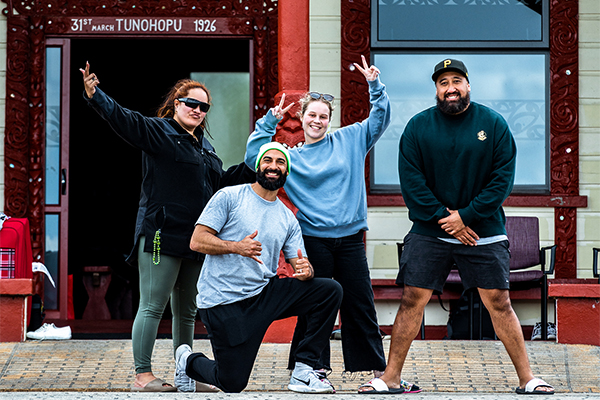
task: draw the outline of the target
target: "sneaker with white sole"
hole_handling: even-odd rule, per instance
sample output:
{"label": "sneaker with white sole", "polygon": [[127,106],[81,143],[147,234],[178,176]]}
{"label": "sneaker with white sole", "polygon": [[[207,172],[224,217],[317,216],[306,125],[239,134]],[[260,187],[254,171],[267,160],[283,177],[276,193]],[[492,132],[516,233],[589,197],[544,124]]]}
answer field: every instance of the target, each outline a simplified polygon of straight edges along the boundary
{"label": "sneaker with white sole", "polygon": [[335,391],[332,385],[323,381],[317,372],[311,369],[298,371],[295,369],[292,374],[288,388],[291,391],[302,393],[334,393]]}
{"label": "sneaker with white sole", "polygon": [[186,372],[188,358],[192,353],[191,346],[184,344],[178,347],[176,351],[176,369],[174,375],[174,380],[175,386],[179,392],[218,392],[219,390],[216,386],[196,381],[188,376]]}
{"label": "sneaker with white sole", "polygon": [[556,328],[555,323],[548,322],[547,333],[547,338],[551,340],[556,340],[557,336],[557,332]]}
{"label": "sneaker with white sole", "polygon": [[336,393],[335,388],[331,382],[328,378],[328,372],[324,370],[315,370],[315,372],[319,378],[322,382],[327,384],[330,385],[333,390],[333,393]]}
{"label": "sneaker with white sole", "polygon": [[69,326],[63,327],[56,327],[54,323],[50,324],[44,323],[41,327],[34,331],[28,332],[26,333],[27,338],[37,340],[66,340],[71,339],[72,335],[71,329]]}
{"label": "sneaker with white sole", "polygon": [[541,340],[541,324],[540,322],[536,322],[534,326],[532,332],[531,340]]}
{"label": "sneaker with white sole", "polygon": [[[532,333],[531,341],[532,340],[541,340],[542,338],[542,329],[541,322],[537,322],[534,326]],[[547,325],[547,339],[551,340],[555,340],[556,339],[556,335],[557,333],[555,323],[548,322]]]}
{"label": "sneaker with white sole", "polygon": [[195,392],[196,382],[186,374],[187,362],[188,358],[192,353],[191,347],[186,344],[182,344],[177,348],[176,353],[176,367],[174,375],[174,380],[175,386],[179,392]]}

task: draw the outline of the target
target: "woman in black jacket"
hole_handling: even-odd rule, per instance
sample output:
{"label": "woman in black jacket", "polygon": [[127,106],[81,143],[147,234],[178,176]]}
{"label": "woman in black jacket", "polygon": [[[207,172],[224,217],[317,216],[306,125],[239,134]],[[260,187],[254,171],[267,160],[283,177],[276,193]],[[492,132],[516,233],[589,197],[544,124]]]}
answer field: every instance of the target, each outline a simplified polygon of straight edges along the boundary
{"label": "woman in black jacket", "polygon": [[191,79],[180,80],[169,92],[155,117],[147,117],[137,112],[122,107],[97,87],[99,81],[96,74],[89,72],[90,65],[86,62],[86,68],[82,69],[86,100],[122,139],[142,151],[143,177],[135,233],[135,243],[127,262],[138,261],[140,280],[140,305],[132,328],[132,343],[136,372],[136,376],[132,391],[194,391],[202,389],[186,376],[175,376],[175,387],[154,376],[151,367],[151,357],[160,321],[167,302],[171,299],[173,348],[186,344],[192,346],[196,311],[196,286],[204,255],[191,250],[189,246],[195,223],[212,194],[223,186],[254,181],[256,174],[242,163],[224,172],[221,161],[204,135],[207,113],[210,107],[210,93],[204,85]]}

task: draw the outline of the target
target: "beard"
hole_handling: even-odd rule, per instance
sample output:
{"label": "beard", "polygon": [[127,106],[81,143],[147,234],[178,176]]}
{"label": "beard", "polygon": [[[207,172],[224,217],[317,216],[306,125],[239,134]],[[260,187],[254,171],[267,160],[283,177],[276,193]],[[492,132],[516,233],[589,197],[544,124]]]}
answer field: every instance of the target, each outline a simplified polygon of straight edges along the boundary
{"label": "beard", "polygon": [[437,107],[444,113],[454,115],[459,114],[466,110],[470,103],[470,95],[467,91],[466,97],[462,97],[459,93],[459,97],[458,101],[450,102],[444,98],[442,101],[436,94]]}
{"label": "beard", "polygon": [[[270,191],[274,191],[279,189],[283,187],[286,181],[287,173],[283,174],[278,170],[262,170],[264,171],[259,170],[256,174],[256,178],[258,183],[265,189]],[[273,172],[278,174],[278,178],[274,180],[266,177],[266,172]]]}

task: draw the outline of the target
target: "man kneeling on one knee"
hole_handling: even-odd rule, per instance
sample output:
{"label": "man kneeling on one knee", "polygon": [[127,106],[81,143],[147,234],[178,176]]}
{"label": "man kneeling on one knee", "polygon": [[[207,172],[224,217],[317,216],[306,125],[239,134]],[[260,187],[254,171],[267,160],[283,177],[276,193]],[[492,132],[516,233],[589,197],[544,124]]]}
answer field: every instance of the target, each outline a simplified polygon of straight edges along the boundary
{"label": "man kneeling on one knee", "polygon": [[[182,345],[176,350],[177,375],[216,386],[226,392],[241,392],[247,385],[262,340],[272,321],[302,315],[308,317],[308,330],[296,353],[296,362],[288,388],[293,391],[311,393],[333,393],[334,389],[328,380],[321,377],[317,371],[323,367],[319,362],[320,354],[328,343],[342,297],[342,287],[332,279],[315,278],[312,266],[306,258],[301,231],[295,216],[277,197],[278,189],[282,187],[291,169],[289,154],[281,144],[273,142],[262,145],[257,160],[257,182],[224,188],[217,192],[209,202],[197,222],[190,246],[193,250],[207,254],[198,283],[197,305],[211,341],[214,361],[200,353],[192,353],[189,345]],[[279,279],[276,272],[281,250],[295,271],[294,277]]]}

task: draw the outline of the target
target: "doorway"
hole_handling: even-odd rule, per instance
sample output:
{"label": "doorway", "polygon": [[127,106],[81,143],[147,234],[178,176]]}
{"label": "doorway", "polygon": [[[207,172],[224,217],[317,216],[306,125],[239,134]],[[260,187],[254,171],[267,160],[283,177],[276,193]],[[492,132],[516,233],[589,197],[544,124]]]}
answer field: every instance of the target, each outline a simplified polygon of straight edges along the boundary
{"label": "doorway", "polygon": [[[124,262],[132,247],[141,180],[141,152],[129,145],[115,134],[108,125],[84,102],[82,78],[79,68],[83,68],[87,60],[90,64],[90,71],[97,74],[101,89],[123,106],[150,116],[154,116],[164,96],[177,80],[190,77],[192,73],[243,72],[250,74],[251,56],[251,44],[249,39],[86,39],[71,39],[71,72],[68,87],[70,99],[69,108],[69,150],[68,271],[73,277],[73,302],[75,319],[82,318],[88,299],[87,291],[83,285],[83,269],[87,266],[108,266],[112,269],[111,282],[105,298],[113,319],[131,320],[136,314],[138,301],[138,285],[137,266],[131,266]],[[171,318],[168,306],[163,318]],[[205,82],[210,90],[210,82]]]}

